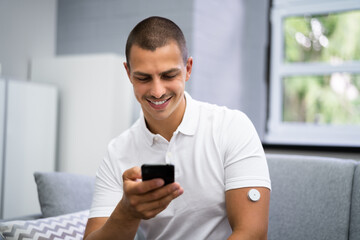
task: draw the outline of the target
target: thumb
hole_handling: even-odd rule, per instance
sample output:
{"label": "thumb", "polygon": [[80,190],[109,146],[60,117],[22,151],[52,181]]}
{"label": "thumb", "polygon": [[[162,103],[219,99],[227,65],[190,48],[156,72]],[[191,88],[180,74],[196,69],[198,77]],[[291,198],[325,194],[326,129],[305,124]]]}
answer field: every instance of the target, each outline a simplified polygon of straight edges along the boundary
{"label": "thumb", "polygon": [[123,175],[123,181],[129,180],[136,181],[137,179],[141,179],[142,177],[141,172],[141,168],[136,166],[136,167],[131,168],[125,171]]}

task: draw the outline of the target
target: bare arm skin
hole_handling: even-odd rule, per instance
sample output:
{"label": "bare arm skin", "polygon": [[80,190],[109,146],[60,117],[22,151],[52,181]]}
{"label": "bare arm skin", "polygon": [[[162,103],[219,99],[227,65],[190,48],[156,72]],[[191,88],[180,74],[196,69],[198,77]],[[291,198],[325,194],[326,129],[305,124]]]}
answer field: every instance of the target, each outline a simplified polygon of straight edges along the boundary
{"label": "bare arm skin", "polygon": [[124,172],[123,177],[123,196],[113,212],[109,218],[104,217],[92,218],[89,219],[85,230],[84,239],[88,240],[99,239],[107,240],[108,239],[134,239],[137,230],[139,226],[141,219],[149,219],[154,217],[168,206],[172,200],[183,194],[183,190],[178,183],[174,183],[164,186],[164,181],[161,179],[155,179],[142,182],[136,181],[141,178],[141,171],[139,167],[134,167]]}
{"label": "bare arm skin", "polygon": [[261,196],[260,201],[254,202],[250,201],[247,197],[248,191],[253,188],[243,188],[231,190],[227,191],[225,196],[226,198],[226,206],[229,222],[233,231],[232,235],[227,240],[267,240],[268,223],[269,213],[270,191],[268,188],[258,187],[254,187],[260,192]]}

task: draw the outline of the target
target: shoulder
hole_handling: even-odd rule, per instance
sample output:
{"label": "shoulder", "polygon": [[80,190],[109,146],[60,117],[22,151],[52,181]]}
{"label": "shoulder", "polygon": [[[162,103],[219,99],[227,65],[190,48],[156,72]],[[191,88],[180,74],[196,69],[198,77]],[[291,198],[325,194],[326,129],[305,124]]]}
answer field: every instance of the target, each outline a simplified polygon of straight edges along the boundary
{"label": "shoulder", "polygon": [[232,148],[236,146],[240,146],[245,144],[253,139],[257,139],[257,132],[253,124],[247,115],[243,112],[239,110],[231,109],[224,106],[220,106],[203,102],[198,102],[199,108],[199,116],[200,121],[199,128],[202,133],[211,133],[220,148],[225,149]]}
{"label": "shoulder", "polygon": [[200,113],[200,117],[204,120],[211,120],[218,125],[226,126],[239,125],[246,125],[250,124],[251,126],[251,122],[247,115],[243,112],[239,110],[233,109],[229,109],[229,108],[225,106],[221,106],[204,102],[196,101]]}
{"label": "shoulder", "polygon": [[247,116],[242,111],[233,109],[229,109],[228,107],[201,101],[193,99],[189,94],[186,94],[186,97],[189,98],[189,114],[190,118],[195,118],[200,120],[200,125],[205,125],[209,124],[222,125],[228,124],[232,122],[248,122],[249,120]]}

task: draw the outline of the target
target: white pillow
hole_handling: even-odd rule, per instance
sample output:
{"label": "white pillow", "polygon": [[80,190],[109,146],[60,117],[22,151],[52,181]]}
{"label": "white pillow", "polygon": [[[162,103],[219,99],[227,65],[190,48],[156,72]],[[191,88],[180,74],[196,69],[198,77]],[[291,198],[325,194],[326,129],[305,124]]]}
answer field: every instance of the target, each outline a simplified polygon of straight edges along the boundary
{"label": "white pillow", "polygon": [[0,239],[13,240],[23,239],[42,240],[47,239],[51,240],[66,239],[82,240],[88,218],[89,212],[88,210],[73,213],[54,217],[45,218],[34,220],[18,221],[0,222]]}

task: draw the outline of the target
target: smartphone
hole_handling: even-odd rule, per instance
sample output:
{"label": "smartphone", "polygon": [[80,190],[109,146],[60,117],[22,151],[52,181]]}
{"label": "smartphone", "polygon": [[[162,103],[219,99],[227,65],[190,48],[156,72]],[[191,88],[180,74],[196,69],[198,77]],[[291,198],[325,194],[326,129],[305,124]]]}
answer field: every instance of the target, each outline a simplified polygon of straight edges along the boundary
{"label": "smartphone", "polygon": [[150,180],[156,178],[161,178],[163,179],[165,183],[164,185],[166,185],[174,182],[174,165],[170,164],[143,164],[141,167],[142,175],[142,179],[143,181]]}

